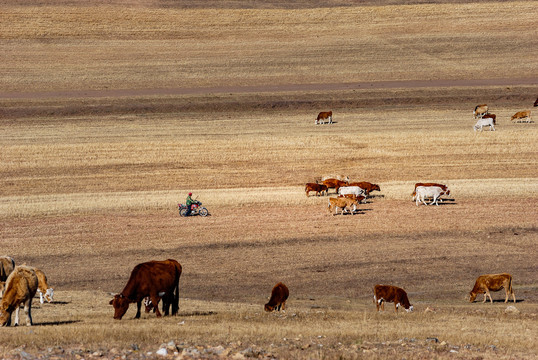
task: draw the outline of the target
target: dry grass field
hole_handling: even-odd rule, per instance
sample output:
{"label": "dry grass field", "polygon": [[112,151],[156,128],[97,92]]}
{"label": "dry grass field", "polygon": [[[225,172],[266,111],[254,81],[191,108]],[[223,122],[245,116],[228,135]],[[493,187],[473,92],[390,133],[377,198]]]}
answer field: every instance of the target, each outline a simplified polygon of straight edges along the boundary
{"label": "dry grass field", "polygon": [[[532,359],[538,357],[538,206],[538,126],[534,123],[510,123],[512,113],[531,108],[538,93],[537,5],[531,1],[417,4],[398,0],[381,7],[373,0],[347,7],[342,1],[284,3],[280,1],[171,2],[99,1],[83,6],[72,1],[28,2],[10,0],[0,7],[0,254],[43,269],[55,291],[55,302],[33,306],[34,327],[0,328],[0,358],[164,358],[155,352],[164,345],[170,358],[391,359]],[[175,258],[183,265],[179,316],[158,319],[150,313],[135,321],[132,307],[121,321],[112,320],[111,293],[121,292],[133,267],[142,261]],[[331,216],[327,211],[327,197],[305,197],[304,184],[326,174],[347,174],[352,180],[376,182],[382,188],[353,215]],[[511,272],[517,303],[503,304],[504,292],[493,293],[494,304],[470,303],[466,298],[478,274]],[[395,314],[390,303],[384,313],[376,313],[371,290],[379,282],[405,287],[415,312]],[[453,194],[439,206],[415,206],[410,195],[416,181],[444,182]],[[280,281],[289,285],[290,297],[286,313],[266,313],[262,310],[273,285]],[[179,218],[176,208],[190,190],[208,207],[211,217]],[[486,102],[497,116],[496,131],[473,132],[472,108]],[[333,110],[334,125],[313,125],[318,111]]]}

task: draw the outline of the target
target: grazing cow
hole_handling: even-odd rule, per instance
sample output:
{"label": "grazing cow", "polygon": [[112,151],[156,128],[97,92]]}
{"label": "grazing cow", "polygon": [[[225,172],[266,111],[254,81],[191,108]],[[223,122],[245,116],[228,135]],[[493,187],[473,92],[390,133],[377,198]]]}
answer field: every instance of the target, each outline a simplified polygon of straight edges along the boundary
{"label": "grazing cow", "polygon": [[366,197],[366,191],[362,188],[358,186],[343,186],[338,189],[338,193],[343,196],[346,195],[353,195],[357,197],[361,196]]}
{"label": "grazing cow", "polygon": [[494,114],[486,114],[481,118],[485,119],[490,118],[493,120],[493,124],[496,125],[497,125],[496,122],[496,115]]}
{"label": "grazing cow", "polygon": [[[336,193],[338,193],[339,188],[343,186],[347,186],[349,183],[346,181],[344,181],[336,179],[327,179],[323,180],[323,185],[324,185],[329,189],[332,188],[334,188]],[[328,190],[327,189],[327,194],[328,192]]]}
{"label": "grazing cow", "polygon": [[493,274],[483,275],[478,277],[473,288],[470,293],[470,302],[474,302],[476,296],[480,293],[484,293],[484,298],[483,303],[485,303],[488,295],[492,304],[493,302],[489,291],[498,291],[504,288],[506,293],[505,304],[508,300],[510,295],[512,295],[514,303],[516,302],[515,295],[512,286],[512,275],[505,273],[500,274]]}
{"label": "grazing cow", "polygon": [[340,197],[336,198],[329,198],[328,203],[328,210],[331,214],[334,207],[335,211],[333,216],[337,214],[339,208],[342,208],[342,213],[347,212],[347,208],[353,215],[357,208],[358,204],[360,200],[358,199],[365,197],[355,198]]}
{"label": "grazing cow", "polygon": [[155,309],[157,318],[162,316],[158,308],[158,304],[163,293],[167,295],[163,303],[164,316],[169,315],[169,307],[172,306],[172,315],[176,315],[178,311],[179,295],[179,281],[183,267],[175,260],[169,259],[164,261],[151,261],[137,265],[132,271],[129,279],[125,287],[121,293],[114,296],[110,303],[115,309],[114,319],[120,320],[126,312],[130,303],[137,303],[137,312],[135,318],[140,318],[141,305],[144,298],[149,297]]}
{"label": "grazing cow", "polygon": [[488,108],[487,104],[482,104],[476,106],[473,113],[475,119],[483,117],[486,114],[488,114]]}
{"label": "grazing cow", "polygon": [[265,311],[271,312],[275,310],[279,311],[282,309],[284,312],[285,308],[285,303],[289,296],[289,291],[286,285],[280,282],[274,286],[272,290],[271,296],[269,301],[264,307]]}
{"label": "grazing cow", "polygon": [[328,111],[330,112],[320,112],[317,117],[315,121],[315,124],[325,124],[326,119],[329,125],[333,123],[332,118],[332,111]]}
{"label": "grazing cow", "polygon": [[[15,267],[15,263],[14,259],[8,256],[0,256],[0,282],[5,282],[10,274],[14,269]],[[0,297],[2,296],[3,292],[3,287],[0,287]]]}
{"label": "grazing cow", "polygon": [[11,323],[11,316],[14,310],[15,312],[15,320],[14,325],[19,325],[19,315],[20,305],[24,303],[24,309],[26,316],[26,326],[32,326],[31,308],[32,300],[38,288],[38,279],[33,268],[23,265],[21,266],[16,266],[15,268],[6,281],[4,295],[0,303],[0,326],[9,326]]}
{"label": "grazing cow", "polygon": [[324,192],[327,193],[328,189],[326,185],[313,183],[307,183],[305,187],[306,196],[308,197],[309,196],[309,192],[312,191],[316,192],[316,196],[319,196],[321,192],[322,196]]}
{"label": "grazing cow", "polygon": [[47,278],[43,271],[34,267],[32,267],[35,272],[37,277],[38,277],[38,287],[37,292],[39,293],[40,299],[40,303],[43,304],[45,299],[49,303],[53,301],[53,296],[54,292],[53,288],[49,287],[47,280]]}
{"label": "grazing cow", "polygon": [[358,186],[363,189],[364,189],[367,196],[368,196],[370,192],[375,191],[380,191],[380,189],[379,185],[368,182],[352,182],[354,183],[350,183],[349,186]]}
{"label": "grazing cow", "polygon": [[418,186],[415,190],[416,194],[415,198],[417,207],[421,202],[427,206],[425,199],[428,198],[432,198],[432,202],[429,205],[430,205],[434,204],[438,206],[438,200],[441,195],[447,194],[442,188],[435,186],[427,186],[429,187],[422,186]]}
{"label": "grazing cow", "polygon": [[522,122],[532,122],[531,117],[531,111],[529,110],[525,110],[527,111],[521,111],[517,112],[511,117],[511,121]]}
{"label": "grazing cow", "polygon": [[398,312],[398,307],[403,306],[407,312],[411,312],[414,308],[410,303],[408,299],[407,293],[401,288],[395,286],[387,285],[378,285],[380,284],[374,286],[374,301],[376,304],[376,308],[378,312],[380,307],[384,312],[384,302],[393,302],[395,306],[395,312]]}
{"label": "grazing cow", "polygon": [[492,118],[479,118],[473,128],[475,132],[478,130],[482,131],[483,129],[483,127],[488,126],[490,127],[490,131],[495,131],[494,123],[494,119]]}

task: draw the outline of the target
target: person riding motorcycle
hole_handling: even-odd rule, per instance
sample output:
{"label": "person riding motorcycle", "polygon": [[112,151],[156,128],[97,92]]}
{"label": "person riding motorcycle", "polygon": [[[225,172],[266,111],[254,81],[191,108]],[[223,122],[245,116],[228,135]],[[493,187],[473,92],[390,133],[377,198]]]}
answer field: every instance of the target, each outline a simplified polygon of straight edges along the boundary
{"label": "person riding motorcycle", "polygon": [[191,213],[192,209],[192,205],[197,203],[197,201],[192,199],[192,192],[189,192],[186,201],[187,211],[186,216],[189,216]]}

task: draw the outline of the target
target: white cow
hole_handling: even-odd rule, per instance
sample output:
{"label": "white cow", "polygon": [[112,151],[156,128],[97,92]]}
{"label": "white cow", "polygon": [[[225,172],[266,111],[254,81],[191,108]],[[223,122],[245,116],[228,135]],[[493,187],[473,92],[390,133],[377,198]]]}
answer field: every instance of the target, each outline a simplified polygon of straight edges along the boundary
{"label": "white cow", "polygon": [[360,196],[364,196],[366,199],[366,192],[365,190],[358,186],[344,186],[339,188],[338,193],[343,196],[346,195],[354,195],[358,198]]}
{"label": "white cow", "polygon": [[430,205],[434,204],[438,206],[438,200],[440,196],[445,194],[445,192],[442,188],[435,186],[430,186],[426,187],[422,186],[418,186],[416,189],[416,205],[418,206],[421,202],[426,205],[428,205],[425,200],[427,198],[432,198]]}
{"label": "white cow", "polygon": [[479,118],[477,122],[474,127],[474,131],[476,132],[478,130],[482,131],[484,126],[489,126],[491,131],[495,131],[494,123],[494,119],[492,118]]}

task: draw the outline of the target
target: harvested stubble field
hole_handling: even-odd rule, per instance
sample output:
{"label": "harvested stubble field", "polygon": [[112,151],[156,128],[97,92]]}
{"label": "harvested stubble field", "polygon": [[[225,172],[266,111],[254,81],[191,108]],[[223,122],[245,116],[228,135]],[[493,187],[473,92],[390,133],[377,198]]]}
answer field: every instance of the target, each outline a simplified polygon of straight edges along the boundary
{"label": "harvested stubble field", "polygon": [[[44,270],[55,290],[55,302],[41,305],[34,301],[34,328],[0,328],[0,356],[8,358],[136,358],[155,357],[160,344],[168,344],[168,356],[200,357],[355,358],[534,358],[538,356],[537,177],[537,124],[514,124],[508,120],[514,112],[530,108],[538,92],[536,27],[536,2],[516,2],[415,4],[393,1],[394,5],[342,6],[342,1],[298,2],[296,8],[274,1],[183,2],[182,7],[169,1],[118,6],[112,1],[96,1],[91,7],[60,0],[39,6],[11,0],[0,8],[0,82],[1,174],[0,181],[1,253]],[[179,316],[157,319],[150,313],[135,321],[132,308],[120,322],[112,320],[111,294],[121,291],[133,267],[140,262],[174,257],[183,265]],[[381,188],[355,215],[330,216],[326,209],[327,197],[305,197],[304,184],[330,172],[380,184]],[[503,294],[494,292],[495,304],[468,303],[465,298],[478,274],[511,272],[517,299],[516,313],[507,313]],[[384,313],[375,313],[371,290],[377,282],[405,287],[416,312],[395,314],[390,303]],[[417,180],[448,183],[453,196],[438,207],[416,206],[409,196]],[[291,291],[286,314],[264,314],[263,307],[274,283],[284,281]],[[472,107],[486,102],[499,121],[495,132],[473,133]],[[176,205],[192,190],[210,211],[210,218],[179,218]],[[321,110],[333,110],[335,125],[314,126],[314,118]]]}

